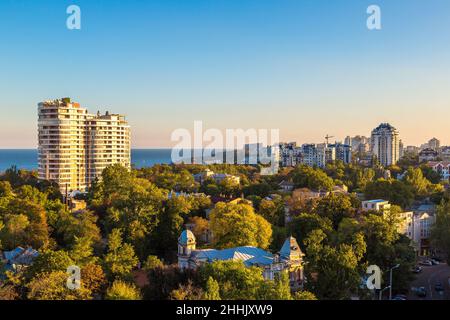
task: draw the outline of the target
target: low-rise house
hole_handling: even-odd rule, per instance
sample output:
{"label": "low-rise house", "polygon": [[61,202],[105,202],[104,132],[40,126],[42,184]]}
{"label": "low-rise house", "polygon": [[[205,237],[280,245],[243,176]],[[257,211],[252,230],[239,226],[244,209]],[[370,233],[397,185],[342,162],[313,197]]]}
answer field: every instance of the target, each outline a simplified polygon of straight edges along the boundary
{"label": "low-rise house", "polygon": [[238,197],[240,198],[236,198],[228,202],[228,203],[233,204],[244,204],[248,205],[253,206],[253,202],[250,200],[246,199],[243,197]]}
{"label": "low-rise house", "polygon": [[336,194],[337,193],[344,194],[348,194],[348,187],[344,184],[340,185],[336,185],[334,186],[332,191],[331,192]]}
{"label": "low-rise house", "polygon": [[450,161],[433,161],[427,163],[427,166],[432,168],[434,172],[440,174],[443,180],[450,180]]}
{"label": "low-rise house", "polygon": [[292,194],[292,197],[295,198],[300,198],[306,200],[315,199],[319,198],[324,197],[328,194],[328,192],[322,191],[316,191],[306,188],[298,188],[300,189],[295,189]]}
{"label": "low-rise house", "polygon": [[386,210],[390,210],[391,205],[390,205],[389,201],[388,201],[381,199],[375,199],[373,200],[368,200],[362,201],[362,211],[381,211],[385,212]]}
{"label": "low-rise house", "polygon": [[219,183],[226,179],[230,179],[233,183],[238,184],[240,183],[240,177],[224,173],[215,173],[211,170],[210,169],[206,169],[206,170],[200,173],[196,174],[193,175],[195,181],[200,183],[201,184],[206,180],[209,178],[214,180],[217,183]]}
{"label": "low-rise house", "polygon": [[295,185],[294,184],[293,182],[284,180],[280,183],[279,184],[280,190],[285,192],[289,192],[293,190]]}
{"label": "low-rise house", "polygon": [[6,269],[14,272],[19,271],[31,265],[36,257],[40,254],[35,250],[31,248],[25,249],[21,247],[18,247],[13,250],[9,251],[3,251],[3,262],[6,266]]}
{"label": "low-rise house", "polygon": [[69,208],[71,212],[79,212],[84,210],[87,208],[87,204],[85,200],[71,199],[69,199]]}

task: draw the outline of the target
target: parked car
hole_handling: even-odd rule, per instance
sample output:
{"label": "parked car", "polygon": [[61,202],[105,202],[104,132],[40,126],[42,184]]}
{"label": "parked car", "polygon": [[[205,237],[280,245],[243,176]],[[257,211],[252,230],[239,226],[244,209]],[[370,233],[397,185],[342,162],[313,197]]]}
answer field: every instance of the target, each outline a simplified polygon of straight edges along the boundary
{"label": "parked car", "polygon": [[426,297],[427,293],[426,288],[424,287],[419,287],[416,292],[417,296],[422,297]]}
{"label": "parked car", "polygon": [[433,255],[432,260],[434,260],[438,262],[442,262],[442,259],[440,257],[434,256]]}
{"label": "parked car", "polygon": [[413,268],[413,272],[417,274],[422,272],[422,267],[418,266],[417,266]]}
{"label": "parked car", "polygon": [[423,260],[425,261],[420,262],[421,265],[427,266],[431,266],[434,264],[429,260]]}
{"label": "parked car", "polygon": [[435,265],[439,265],[439,262],[437,260],[433,259],[431,259],[432,264]]}
{"label": "parked car", "polygon": [[444,291],[444,288],[442,283],[441,282],[437,282],[435,285],[435,290],[439,292],[440,291]]}

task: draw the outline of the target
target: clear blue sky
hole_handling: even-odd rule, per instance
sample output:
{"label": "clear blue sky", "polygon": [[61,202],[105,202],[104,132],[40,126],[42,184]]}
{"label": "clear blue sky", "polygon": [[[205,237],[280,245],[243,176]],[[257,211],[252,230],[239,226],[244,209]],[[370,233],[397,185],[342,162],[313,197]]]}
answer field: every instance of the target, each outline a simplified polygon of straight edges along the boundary
{"label": "clear blue sky", "polygon": [[[176,128],[193,128],[193,120],[203,120],[206,128],[279,128],[282,140],[305,142],[322,142],[327,132],[342,140],[346,135],[367,134],[379,123],[387,121],[398,128],[406,144],[419,144],[435,136],[450,145],[448,122],[450,111],[450,1],[446,0],[332,0],[70,0],[0,0],[0,109],[2,113],[0,131],[0,148],[23,148],[36,146],[37,103],[43,100],[69,96],[93,112],[106,110],[126,114],[132,126],[134,147],[171,147],[170,134]],[[66,7],[71,4],[80,5],[82,12],[82,30],[72,32],[66,28]],[[369,31],[366,27],[366,9],[371,4],[378,4],[382,11],[382,31]]]}

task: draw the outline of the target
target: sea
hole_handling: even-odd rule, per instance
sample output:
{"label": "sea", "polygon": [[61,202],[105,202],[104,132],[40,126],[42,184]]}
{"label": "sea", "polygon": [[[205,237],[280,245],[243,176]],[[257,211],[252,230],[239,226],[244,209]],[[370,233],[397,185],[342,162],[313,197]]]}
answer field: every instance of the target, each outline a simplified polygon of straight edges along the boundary
{"label": "sea", "polygon": [[[0,172],[2,172],[15,165],[18,169],[37,170],[37,149],[0,149]],[[168,164],[172,163],[171,158],[171,149],[131,149],[131,159],[132,165],[136,168],[150,167],[156,164]]]}

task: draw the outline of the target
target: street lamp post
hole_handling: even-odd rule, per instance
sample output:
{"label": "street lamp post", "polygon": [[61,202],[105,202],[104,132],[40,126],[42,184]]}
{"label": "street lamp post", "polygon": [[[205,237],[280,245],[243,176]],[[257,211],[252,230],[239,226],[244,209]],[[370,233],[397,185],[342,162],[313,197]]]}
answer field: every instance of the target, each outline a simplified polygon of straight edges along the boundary
{"label": "street lamp post", "polygon": [[399,268],[400,265],[398,263],[397,265],[391,268],[390,271],[390,278],[389,293],[389,300],[392,300],[392,271],[397,268]]}
{"label": "street lamp post", "polygon": [[382,300],[382,293],[386,290],[390,288],[390,286],[386,287],[383,289],[379,291],[379,300]]}

